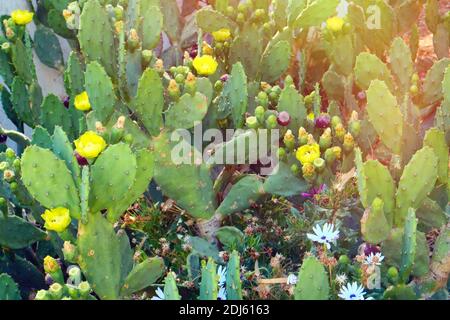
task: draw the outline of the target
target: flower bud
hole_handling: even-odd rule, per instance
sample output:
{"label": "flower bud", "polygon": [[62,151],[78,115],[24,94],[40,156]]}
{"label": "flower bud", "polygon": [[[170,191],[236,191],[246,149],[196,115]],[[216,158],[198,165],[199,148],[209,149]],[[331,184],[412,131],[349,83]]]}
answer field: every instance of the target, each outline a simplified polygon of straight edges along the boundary
{"label": "flower bud", "polygon": [[286,155],[286,152],[284,148],[280,147],[277,151],[278,160],[279,159],[284,159]]}
{"label": "flower bud", "polygon": [[246,124],[248,128],[253,129],[257,129],[259,125],[257,120],[256,117],[252,116],[246,118]]}
{"label": "flower bud", "polygon": [[60,300],[62,297],[64,292],[64,288],[61,284],[57,283],[53,283],[49,288],[48,292],[52,299],[53,300]]}
{"label": "flower bud", "polygon": [[314,180],[316,176],[315,168],[313,164],[311,163],[306,163],[302,166],[302,170],[303,176],[306,180],[310,182]]}
{"label": "flower bud", "polygon": [[64,256],[64,260],[69,261],[67,262],[75,263],[78,257],[78,251],[76,246],[69,241],[65,241],[63,247],[62,251]]}
{"label": "flower bud", "polygon": [[291,169],[291,171],[294,175],[298,175],[299,171],[299,169],[298,165],[294,164],[293,164],[290,169]]}
{"label": "flower bud", "polygon": [[46,256],[44,259],[44,264],[43,262],[44,267],[44,271],[50,275],[55,282],[56,283],[64,284],[64,279],[60,265],[57,260],[50,256]]}
{"label": "flower bud", "polygon": [[6,157],[10,159],[12,159],[16,158],[16,154],[14,150],[10,148],[7,148],[5,152]]}
{"label": "flower bud", "polygon": [[77,286],[81,281],[81,271],[79,267],[77,266],[71,266],[67,269],[67,273],[69,277],[70,282],[75,285]]}
{"label": "flower bud", "polygon": [[0,171],[3,171],[7,169],[8,167],[9,169],[9,163],[5,161],[1,161],[3,162],[0,162]]}
{"label": "flower bud", "polygon": [[342,123],[338,124],[337,124],[334,130],[335,135],[337,139],[341,142],[343,142],[346,131]]}
{"label": "flower bud", "polygon": [[260,91],[262,92],[259,92],[257,98],[256,97],[257,104],[262,106],[266,109],[269,103],[269,99],[267,93],[264,92],[264,91]]}
{"label": "flower bud", "polygon": [[334,146],[336,147],[332,147],[332,150],[336,157],[336,159],[341,159],[341,155],[342,151],[340,147],[338,146]]}
{"label": "flower bud", "polygon": [[284,84],[285,88],[288,87],[294,86],[294,81],[291,75],[287,75],[289,76],[286,76]]}
{"label": "flower bud", "polygon": [[50,294],[45,290],[40,290],[36,293],[35,300],[50,300]]}
{"label": "flower bud", "polygon": [[83,282],[81,282],[78,286],[79,291],[82,297],[85,298],[92,292],[91,287],[89,283],[85,281]]}
{"label": "flower bud", "polygon": [[319,142],[320,148],[321,150],[325,150],[331,147],[332,143],[332,141],[331,128],[327,128],[323,133],[320,138]]}
{"label": "flower bud", "polygon": [[353,136],[349,133],[346,133],[344,137],[343,148],[345,152],[350,153],[354,148],[355,143],[354,140]]}
{"label": "flower bud", "polygon": [[266,120],[266,127],[269,129],[275,129],[277,126],[277,117],[273,114],[271,114]]}
{"label": "flower bud", "polygon": [[315,120],[315,127],[320,129],[324,129],[328,127],[329,127],[330,123],[330,116],[327,114],[322,114],[316,119]]}
{"label": "flower bud", "polygon": [[197,88],[197,80],[194,74],[190,72],[189,72],[187,76],[186,75],[185,86],[185,91],[190,94],[193,95],[195,95]]}
{"label": "flower bud", "polygon": [[298,134],[299,144],[300,146],[304,145],[308,143],[308,132],[304,129],[306,128],[300,127],[299,130]]}
{"label": "flower bud", "polygon": [[337,116],[333,116],[331,120],[331,124],[333,129],[339,124],[342,124],[342,122],[341,118]]}
{"label": "flower bud", "polygon": [[264,107],[260,106],[257,106],[255,109],[255,115],[257,119],[260,123],[264,123],[265,117],[265,111]]}
{"label": "flower bud", "polygon": [[294,135],[293,135],[291,130],[287,130],[284,136],[283,141],[287,149],[292,150],[295,148],[295,139]]}
{"label": "flower bud", "polygon": [[336,160],[336,156],[334,152],[333,153],[333,148],[327,148],[325,152],[325,159],[328,166],[332,166]]}
{"label": "flower bud", "polygon": [[316,158],[313,163],[314,167],[318,173],[322,173],[324,170],[326,165],[325,160],[321,158]]}
{"label": "flower bud", "polygon": [[136,49],[140,47],[140,39],[137,30],[133,28],[134,29],[130,29],[127,42],[128,48],[131,50],[129,51],[133,51]]}
{"label": "flower bud", "polygon": [[153,57],[153,52],[150,50],[143,50],[142,53],[142,61],[143,65],[148,66],[150,63]]}
{"label": "flower bud", "polygon": [[169,96],[173,101],[177,101],[179,98],[181,94],[179,86],[177,82],[173,79],[169,80],[168,91]]}

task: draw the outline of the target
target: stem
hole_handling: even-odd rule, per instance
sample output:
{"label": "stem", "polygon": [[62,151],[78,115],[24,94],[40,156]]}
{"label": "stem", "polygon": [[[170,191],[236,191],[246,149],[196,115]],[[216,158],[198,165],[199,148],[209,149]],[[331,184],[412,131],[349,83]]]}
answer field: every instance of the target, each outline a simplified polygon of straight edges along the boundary
{"label": "stem", "polygon": [[0,126],[0,134],[2,134],[7,136],[12,140],[17,143],[18,147],[18,149],[20,148],[23,150],[26,146],[30,145],[31,141],[26,135],[21,132],[13,130],[8,130]]}

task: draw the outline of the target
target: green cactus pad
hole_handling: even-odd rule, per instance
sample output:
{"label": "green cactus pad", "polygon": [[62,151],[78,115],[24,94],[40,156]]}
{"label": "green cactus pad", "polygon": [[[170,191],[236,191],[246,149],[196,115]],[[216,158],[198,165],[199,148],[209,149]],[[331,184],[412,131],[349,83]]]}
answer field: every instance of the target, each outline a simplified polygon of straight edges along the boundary
{"label": "green cactus pad", "polygon": [[114,107],[116,103],[116,99],[112,82],[105,70],[98,62],[95,61],[88,64],[86,68],[85,79],[85,86],[91,106],[98,121],[106,122],[114,111]]}
{"label": "green cactus pad", "polygon": [[227,300],[243,300],[242,291],[242,284],[240,276],[240,257],[238,251],[233,251],[229,259],[227,266],[226,284]]}
{"label": "green cactus pad", "polygon": [[34,35],[34,42],[36,55],[37,55],[42,63],[51,68],[59,70],[64,67],[64,60],[62,50],[59,41],[57,37],[52,30],[44,26],[40,25],[37,29]]}
{"label": "green cactus pad", "polygon": [[355,59],[353,51],[354,51],[353,37],[350,33],[336,37],[332,42],[330,48],[330,54],[331,60],[336,71],[345,76],[348,76],[353,70]]}
{"label": "green cactus pad", "polygon": [[238,248],[244,244],[244,235],[242,231],[235,227],[229,226],[225,226],[220,228],[215,232],[215,235],[220,242],[229,248]]}
{"label": "green cactus pad", "polygon": [[117,209],[123,210],[120,205],[132,186],[136,175],[136,158],[127,144],[121,143],[110,146],[104,151],[100,155],[91,169],[91,182],[90,205],[92,212],[96,212],[104,209],[108,209],[108,219],[113,222],[117,216],[123,213]]}
{"label": "green cactus pad", "polygon": [[79,224],[78,237],[78,249],[80,253],[80,259],[79,264],[87,280],[96,294],[102,299],[107,300],[118,299],[121,282],[121,269],[120,242],[112,226],[107,220],[103,218],[100,212],[96,212],[89,215],[89,223],[85,224]]}
{"label": "green cactus pad", "polygon": [[114,76],[116,58],[115,54],[113,29],[112,27],[107,13],[97,0],[88,0],[84,5],[82,13],[80,17],[80,29],[78,35],[78,37],[82,51],[89,62],[96,61],[102,64],[106,71],[110,76]]}
{"label": "green cactus pad", "polygon": [[[11,46],[11,56],[12,64],[14,65],[17,75],[22,78],[26,84],[31,84],[34,78],[33,69],[34,71],[34,65],[33,61],[32,56],[28,49],[22,41],[23,40],[19,39]],[[28,35],[24,36],[28,38]]]}
{"label": "green cactus pad", "polygon": [[439,235],[435,242],[433,255],[431,261],[431,270],[437,279],[437,283],[436,287],[443,287],[447,285],[448,278],[450,271],[449,265],[450,255],[450,227],[447,223],[447,225],[442,227]]}
{"label": "green cactus pad", "polygon": [[133,293],[141,290],[151,285],[163,275],[164,271],[164,263],[162,258],[151,258],[147,259],[135,266],[125,280],[121,292],[121,296],[128,296]]}
{"label": "green cactus pad", "polygon": [[174,105],[172,105],[165,115],[166,125],[167,127],[175,130],[178,129],[189,129],[193,127],[197,124],[201,122],[205,116],[208,110],[208,106],[207,99],[202,93],[196,92],[194,96],[188,93],[184,94]]}
{"label": "green cactus pad", "polygon": [[157,46],[159,42],[163,26],[163,20],[164,18],[161,11],[159,7],[154,5],[149,1],[140,1],[140,10],[141,20],[140,37],[142,40],[142,48],[145,50],[150,50]]}
{"label": "green cactus pad", "polygon": [[36,227],[32,224],[17,216],[6,216],[0,215],[0,245],[12,249],[21,249],[27,247],[32,244],[40,240],[44,240],[47,234]]}
{"label": "green cactus pad", "polygon": [[250,208],[252,204],[255,204],[265,193],[263,187],[263,185],[258,176],[254,175],[249,175],[239,180],[231,189],[219,207],[215,212],[224,216]]}
{"label": "green cactus pad", "polygon": [[70,132],[72,127],[72,122],[69,114],[67,110],[61,101],[56,95],[50,94],[44,100],[41,107],[40,122],[43,127],[51,134],[52,134],[56,126],[60,126],[66,132]]}
{"label": "green cactus pad", "polygon": [[59,207],[68,208],[72,217],[79,218],[80,214],[80,202],[76,186],[71,173],[68,169],[64,161],[59,159],[49,150],[34,146],[30,146],[24,152],[21,162],[23,183],[34,198],[47,208],[51,209]]}
{"label": "green cactus pad", "polygon": [[165,278],[164,293],[165,300],[181,300],[177,286],[175,274],[173,272],[169,272]]}
{"label": "green cactus pad", "polygon": [[212,9],[208,7],[206,7],[196,12],[196,18],[197,26],[205,32],[211,33],[219,30],[224,28],[232,31],[236,28],[236,24],[231,20],[220,12]]}
{"label": "green cactus pad", "polygon": [[428,232],[434,229],[438,229],[442,227],[446,222],[447,218],[445,213],[439,204],[435,201],[427,197],[423,201],[421,206],[417,209],[416,214],[417,218],[419,219],[419,223],[418,230]]}
{"label": "green cactus pad", "polygon": [[361,232],[365,241],[373,244],[377,244],[381,242],[386,239],[389,235],[390,225],[386,219],[384,212],[384,204],[383,200],[379,198],[375,198],[372,203],[371,207],[366,210],[361,220]]}
{"label": "green cactus pad", "polygon": [[393,81],[392,76],[388,68],[376,55],[367,52],[363,52],[358,55],[356,59],[354,73],[355,71],[355,82],[361,89],[366,90],[369,88],[373,80],[377,79],[385,82],[391,92],[395,91],[394,90]]}
{"label": "green cactus pad", "polygon": [[295,300],[328,300],[330,287],[329,288],[328,277],[326,271],[324,267],[316,257],[310,256],[311,257],[305,258],[299,272],[297,285],[296,283],[294,294]]}
{"label": "green cactus pad", "polygon": [[401,279],[406,283],[409,277],[413,267],[415,259],[416,253],[416,241],[417,225],[417,221],[414,209],[409,208],[408,213],[406,217],[403,235],[402,248],[401,254],[400,273]]}
{"label": "green cactus pad", "polygon": [[292,50],[289,41],[281,41],[279,42],[267,47],[261,59],[262,76],[262,80],[268,82],[273,82],[279,78],[288,68],[290,63]]}
{"label": "green cactus pad", "polygon": [[288,165],[281,161],[276,168],[275,167],[276,172],[268,177],[264,183],[263,187],[266,193],[280,196],[285,197],[293,196],[305,192],[309,189],[308,183],[304,180],[298,178],[293,174]]}
{"label": "green cactus pad", "polygon": [[52,149],[56,156],[62,160],[64,160],[67,166],[72,174],[73,179],[77,187],[80,185],[80,168],[76,159],[74,155],[74,151],[72,145],[69,140],[66,134],[60,126],[55,126],[54,133],[52,137]]}
{"label": "green cactus pad", "polygon": [[33,131],[31,144],[46,149],[52,150],[53,146],[52,145],[52,138],[51,136],[46,129],[41,126],[36,126]]}
{"label": "green cactus pad", "polygon": [[411,53],[410,49],[403,39],[397,36],[392,43],[389,53],[390,67],[395,78],[397,80],[398,86],[403,94],[407,93],[410,87],[411,79],[414,69],[413,62],[411,57]]}
{"label": "green cactus pad", "polygon": [[329,17],[336,13],[336,9],[339,4],[340,0],[318,0],[308,5],[297,17],[293,25],[294,28],[306,28],[319,25],[323,22]]}
{"label": "green cactus pad", "polygon": [[217,300],[218,292],[218,282],[216,270],[217,270],[217,266],[213,259],[210,258],[205,266],[202,266],[201,277],[200,289],[200,293],[199,300]]}
{"label": "green cactus pad", "polygon": [[[191,157],[193,149],[186,141],[179,142],[178,144],[170,141],[170,133],[163,131],[159,136],[154,138],[152,142],[152,149],[155,153],[155,171],[154,176],[155,180],[165,194],[176,201],[179,206],[188,211],[188,213],[197,218],[208,219],[213,216],[215,209],[215,196],[213,192],[213,184],[207,168],[204,164],[197,164],[193,161],[189,161],[189,164],[184,163],[176,164],[171,157],[172,151],[180,150],[188,152],[183,154],[185,160],[193,160]],[[179,183],[179,179],[182,179],[183,183]]]}
{"label": "green cactus pad", "polygon": [[294,132],[298,132],[299,128],[304,125],[304,121],[306,118],[306,110],[303,98],[294,87],[285,87],[281,93],[279,98],[277,110],[280,112],[284,111],[288,112],[291,118],[291,121],[288,128]]}
{"label": "green cactus pad", "polygon": [[194,253],[195,253],[202,257],[209,257],[213,259],[217,262],[222,262],[222,260],[219,255],[219,252],[216,246],[208,241],[202,238],[198,237],[194,237],[190,236],[187,241],[192,247]]}
{"label": "green cactus pad", "polygon": [[389,287],[384,293],[383,295],[383,299],[386,300],[417,300],[417,297],[415,293],[413,288],[404,284],[400,284],[398,285]]}
{"label": "green cactus pad", "polygon": [[331,99],[338,100],[338,101],[343,99],[344,97],[344,92],[345,88],[344,78],[340,75],[331,69],[329,69],[324,75],[322,79],[322,83],[323,87],[326,92],[328,97]]}
{"label": "green cactus pad", "polygon": [[32,111],[30,107],[30,100],[29,93],[27,89],[26,84],[20,77],[15,77],[12,85],[11,100],[14,111],[17,115],[20,120],[33,128],[35,124],[35,118]]}
{"label": "green cactus pad", "polygon": [[406,166],[400,179],[396,195],[396,205],[397,209],[394,218],[394,224],[397,226],[403,226],[409,208],[417,209],[425,198],[429,195],[434,188],[438,173],[438,160],[433,151],[434,150],[426,146],[417,152]]}
{"label": "green cactus pad", "polygon": [[8,274],[4,273],[5,274],[0,274],[0,300],[21,300],[20,292],[17,284]]}
{"label": "green cactus pad", "polygon": [[431,128],[426,132],[425,137],[423,143],[424,146],[428,146],[432,148],[434,152],[438,159],[438,179],[439,183],[446,184],[448,177],[448,164],[449,160],[448,147],[446,143],[445,137],[445,133],[440,130],[435,128]]}
{"label": "green cactus pad", "polygon": [[64,79],[66,90],[72,98],[84,91],[85,76],[84,73],[84,66],[80,60],[78,54],[74,51],[72,51],[69,56],[66,69],[64,75]]}
{"label": "green cactus pad", "polygon": [[226,83],[218,101],[218,117],[222,119],[231,114],[236,126],[241,127],[243,123],[243,115],[247,110],[248,102],[247,93],[248,95],[247,82],[247,78],[245,72],[241,63],[237,63],[233,65],[231,74],[229,79]]}
{"label": "green cactus pad", "polygon": [[136,114],[145,127],[151,135],[155,136],[159,134],[162,123],[162,113],[164,105],[164,94],[163,96],[164,89],[158,73],[152,69],[147,69],[143,74],[139,82],[137,94],[130,107]]}
{"label": "green cactus pad", "polygon": [[433,65],[429,70],[423,82],[423,96],[422,100],[426,105],[430,105],[439,100],[443,98],[443,88],[442,84],[444,79],[444,75],[447,68],[450,64],[450,58],[444,58],[432,64]]}
{"label": "green cactus pad", "polygon": [[367,92],[367,109],[370,121],[386,146],[392,150],[395,154],[399,154],[401,150],[401,141],[403,126],[403,120],[402,115],[397,103],[397,99],[391,93],[385,83],[379,80],[373,80]]}

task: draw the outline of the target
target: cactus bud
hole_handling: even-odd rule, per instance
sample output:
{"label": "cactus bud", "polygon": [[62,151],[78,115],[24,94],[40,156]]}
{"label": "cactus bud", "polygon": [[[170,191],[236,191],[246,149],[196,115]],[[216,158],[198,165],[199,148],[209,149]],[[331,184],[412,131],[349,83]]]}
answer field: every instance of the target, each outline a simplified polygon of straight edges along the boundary
{"label": "cactus bud", "polygon": [[222,81],[221,80],[217,80],[214,85],[214,90],[218,93],[222,91],[223,90],[223,86],[224,86]]}
{"label": "cactus bud", "polygon": [[245,16],[244,14],[240,12],[241,13],[238,13],[236,20],[239,24],[241,24],[245,22]]}
{"label": "cactus bud", "polygon": [[260,21],[261,21],[265,18],[266,12],[264,9],[256,9],[254,13],[255,20]]}
{"label": "cactus bud", "polygon": [[286,152],[284,148],[280,147],[277,151],[278,160],[279,159],[284,159],[286,155]]}
{"label": "cactus bud", "polygon": [[83,282],[81,282],[78,286],[79,291],[82,297],[85,298],[91,293],[91,287],[89,283],[85,281]]}
{"label": "cactus bud", "polygon": [[77,286],[81,281],[81,271],[79,267],[77,266],[71,266],[67,269],[67,273],[69,277],[70,282],[75,285]]}
{"label": "cactus bud", "polygon": [[298,165],[294,164],[290,167],[292,173],[295,175],[298,175],[299,171],[299,169]]}
{"label": "cactus bud", "polygon": [[420,79],[418,74],[416,73],[414,73],[411,78],[411,80],[412,82],[417,84],[417,83],[419,80]]}
{"label": "cactus bud", "polygon": [[185,90],[192,95],[196,94],[197,86],[196,87],[197,80],[194,74],[190,72],[189,72],[187,76],[186,75],[185,86]]}
{"label": "cactus bud", "polygon": [[129,51],[133,51],[136,49],[140,47],[140,41],[139,36],[137,30],[133,28],[134,29],[130,29],[127,42],[128,46],[128,48],[131,50]]}
{"label": "cactus bud", "polygon": [[8,27],[7,29],[6,27],[6,32],[5,34],[8,39],[11,40],[15,37],[15,33],[12,28]]}
{"label": "cactus bud", "polygon": [[341,155],[342,151],[340,147],[338,146],[334,146],[336,147],[332,147],[332,150],[336,157],[336,159],[341,159]]}
{"label": "cactus bud", "polygon": [[284,136],[283,141],[287,149],[292,150],[295,148],[295,139],[294,135],[293,135],[291,130],[287,130]]}
{"label": "cactus bud", "polygon": [[114,13],[116,20],[120,21],[121,20],[123,19],[124,8],[122,6],[118,5],[114,8]]}
{"label": "cactus bud", "polygon": [[3,162],[0,162],[0,171],[3,171],[9,168],[9,163],[5,161],[1,161]]}
{"label": "cactus bud", "polygon": [[64,289],[62,285],[58,283],[53,283],[49,288],[48,292],[52,299],[55,300],[59,300],[61,299],[63,295]]}
{"label": "cactus bud", "polygon": [[7,148],[5,152],[6,157],[10,159],[12,159],[16,158],[16,154],[14,150],[10,148]]}
{"label": "cactus bud", "polygon": [[333,129],[339,124],[342,124],[342,121],[340,117],[338,116],[333,116],[331,120],[331,124]]}
{"label": "cactus bud", "polygon": [[168,91],[169,96],[173,101],[177,101],[179,98],[181,93],[180,90],[178,83],[173,79],[169,80]]}
{"label": "cactus bud", "polygon": [[57,260],[50,256],[46,256],[44,259],[44,264],[43,262],[44,267],[44,271],[50,275],[55,282],[62,284],[64,283],[64,279],[61,268]]}
{"label": "cactus bud", "polygon": [[153,52],[150,50],[143,50],[142,53],[142,62],[144,66],[148,66],[150,63],[153,57]]}
{"label": "cactus bud", "polygon": [[14,171],[8,169],[4,171],[3,176],[4,180],[8,182],[12,182],[15,176],[15,175]]}
{"label": "cactus bud", "polygon": [[330,116],[327,114],[321,114],[320,116],[315,119],[315,127],[320,129],[324,129],[329,127],[330,123]]}
{"label": "cactus bud", "polygon": [[302,170],[303,176],[306,180],[310,182],[314,180],[316,176],[315,168],[313,164],[311,163],[306,163],[302,166]]}
{"label": "cactus bud", "polygon": [[336,160],[336,155],[333,151],[333,148],[328,148],[325,152],[325,159],[328,166],[332,166]]}
{"label": "cactus bud", "polygon": [[50,296],[47,292],[46,290],[40,290],[36,293],[35,300],[50,300]]}
{"label": "cactus bud", "polygon": [[418,94],[419,90],[417,85],[413,84],[414,85],[411,85],[410,89],[410,93],[414,96]]}
{"label": "cactus bud", "polygon": [[268,96],[271,103],[272,102],[273,104],[277,104],[279,97],[279,96],[276,91],[271,90]]}
{"label": "cactus bud", "polygon": [[314,167],[318,173],[322,173],[324,170],[326,165],[325,160],[321,158],[316,158],[313,163]]}
{"label": "cactus bud", "polygon": [[288,112],[284,111],[283,111],[279,113],[277,117],[277,121],[279,125],[285,127],[289,125],[291,121],[291,118]]}
{"label": "cactus bud", "polygon": [[260,106],[257,106],[255,109],[255,115],[257,119],[260,123],[264,123],[265,117],[265,111],[264,107]]}
{"label": "cactus bud", "polygon": [[260,84],[261,90],[262,90],[267,93],[271,93],[270,92],[272,88],[272,87],[269,83],[265,82],[261,82],[261,86]]}
{"label": "cactus bud", "polygon": [[308,143],[308,132],[304,129],[306,128],[300,127],[298,133],[299,144],[300,146],[304,145]]}
{"label": "cactus bud", "polygon": [[285,87],[289,87],[294,86],[294,81],[291,75],[287,75],[289,76],[286,76],[285,81],[284,83]]}
{"label": "cactus bud", "polygon": [[332,143],[332,141],[331,128],[327,128],[321,136],[319,141],[319,145],[321,150],[325,150],[331,147]]}
{"label": "cactus bud", "polygon": [[346,255],[341,255],[339,258],[338,262],[340,263],[338,264],[347,265],[350,263],[350,260],[348,256]]}
{"label": "cactus bud", "polygon": [[310,145],[316,144],[316,142],[313,135],[312,134],[308,134],[307,140],[307,144]]}
{"label": "cactus bud", "polygon": [[154,65],[154,68],[159,74],[163,74],[164,72],[164,64],[162,59],[157,59]]}
{"label": "cactus bud", "polygon": [[248,128],[253,129],[257,129],[259,125],[257,120],[256,117],[252,116],[246,118],[246,124]]}
{"label": "cactus bud", "polygon": [[134,140],[134,138],[132,134],[126,134],[124,137],[124,142],[129,143],[127,144],[132,144]]}
{"label": "cactus bud", "polygon": [[256,99],[257,104],[263,106],[265,108],[267,108],[269,101],[268,94],[263,91],[262,91],[258,93],[257,100]]}
{"label": "cactus bud", "polygon": [[10,184],[10,188],[12,192],[13,192],[17,191],[18,187],[18,184],[15,182],[11,182]]}
{"label": "cactus bud", "polygon": [[354,148],[355,142],[353,137],[350,133],[346,133],[344,137],[343,148],[345,152],[350,153]]}
{"label": "cactus bud", "polygon": [[336,138],[341,142],[343,142],[346,131],[342,123],[338,124],[337,124],[334,130],[335,132],[334,131]]}
{"label": "cactus bud", "polygon": [[399,273],[396,267],[392,266],[388,269],[387,274],[388,276],[392,282],[396,283],[398,281]]}
{"label": "cactus bud", "polygon": [[277,117],[273,114],[271,114],[266,120],[266,127],[269,129],[273,129],[277,127]]}
{"label": "cactus bud", "polygon": [[9,42],[4,42],[1,46],[1,48],[4,52],[9,53],[11,48],[11,46]]}
{"label": "cactus bud", "polygon": [[64,256],[64,260],[69,261],[67,262],[75,263],[77,259],[78,255],[78,251],[76,246],[74,245],[69,241],[65,241],[63,247],[62,251]]}

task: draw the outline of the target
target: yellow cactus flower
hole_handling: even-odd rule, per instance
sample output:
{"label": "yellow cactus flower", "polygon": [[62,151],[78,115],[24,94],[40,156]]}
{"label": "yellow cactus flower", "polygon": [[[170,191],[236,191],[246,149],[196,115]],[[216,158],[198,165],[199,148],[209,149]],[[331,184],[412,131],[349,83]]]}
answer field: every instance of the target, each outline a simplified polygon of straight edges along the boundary
{"label": "yellow cactus flower", "polygon": [[91,159],[95,158],[106,148],[107,144],[103,138],[92,131],[87,131],[81,136],[76,140],[74,141],[76,148],[76,152],[81,156],[87,159]]}
{"label": "yellow cactus flower", "polygon": [[34,13],[26,10],[22,10],[18,9],[19,10],[15,10],[11,13],[11,17],[13,21],[16,25],[26,25],[32,21],[33,19]]}
{"label": "yellow cactus flower", "polygon": [[89,97],[86,91],[84,91],[75,97],[74,105],[76,109],[80,110],[81,111],[88,111],[91,109],[91,105],[89,99]]}
{"label": "yellow cactus flower", "polygon": [[200,57],[198,55],[193,61],[193,65],[199,75],[208,76],[213,74],[216,72],[218,65],[217,61],[212,56],[208,55],[204,55]]}
{"label": "yellow cactus flower", "polygon": [[53,273],[57,272],[60,268],[60,266],[56,260],[52,257],[47,255],[44,259],[43,265],[44,267],[44,271],[47,273]]}
{"label": "yellow cactus flower", "polygon": [[69,209],[60,207],[49,210],[47,210],[40,216],[44,219],[45,223],[44,227],[48,230],[59,232],[63,232],[67,228],[71,222],[70,214]]}
{"label": "yellow cactus flower", "polygon": [[310,112],[307,116],[308,119],[312,121],[316,120],[315,119],[315,114],[312,112]]}
{"label": "yellow cactus flower", "polygon": [[326,21],[326,25],[327,29],[334,32],[338,32],[341,31],[345,23],[344,19],[340,18],[342,17],[335,16],[335,17],[330,18]]}
{"label": "yellow cactus flower", "polygon": [[316,143],[317,144],[305,145],[298,148],[296,154],[296,158],[300,161],[302,165],[304,165],[308,163],[313,163],[315,159],[319,158],[320,156],[320,148],[318,144]]}
{"label": "yellow cactus flower", "polygon": [[229,29],[223,28],[219,30],[212,33],[212,35],[215,41],[220,42],[224,42],[230,39],[231,37],[231,33]]}

